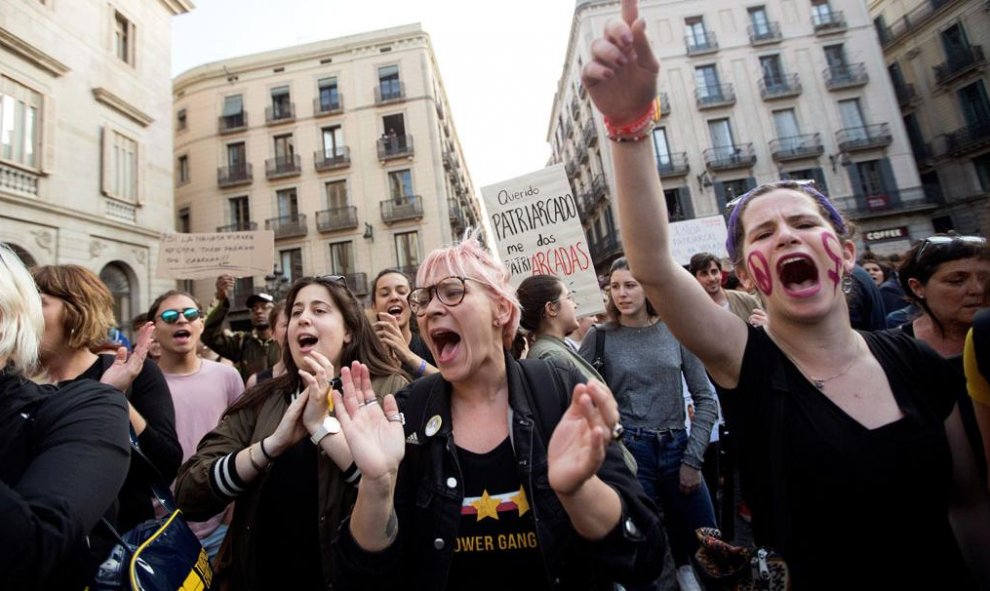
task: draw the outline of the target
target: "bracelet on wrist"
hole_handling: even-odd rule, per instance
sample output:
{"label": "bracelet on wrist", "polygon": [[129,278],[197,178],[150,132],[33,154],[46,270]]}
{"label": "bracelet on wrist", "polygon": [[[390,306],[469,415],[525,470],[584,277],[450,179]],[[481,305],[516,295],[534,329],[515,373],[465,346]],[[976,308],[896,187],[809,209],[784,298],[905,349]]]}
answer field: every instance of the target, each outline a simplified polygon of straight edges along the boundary
{"label": "bracelet on wrist", "polygon": [[263,456],[270,462],[274,460],[274,457],[266,450],[264,437],[260,442],[260,449]]}
{"label": "bracelet on wrist", "polygon": [[422,377],[425,373],[428,364],[425,360],[421,360],[418,370],[416,372],[416,377]]}
{"label": "bracelet on wrist", "polygon": [[604,122],[608,138],[616,142],[637,142],[649,137],[655,125],[660,119],[660,111],[658,103],[658,99],[654,98],[650,103],[647,109],[638,117],[630,123],[619,125],[606,116]]}
{"label": "bracelet on wrist", "polygon": [[260,472],[264,471],[265,466],[261,465],[254,459],[253,454],[253,444],[247,448],[249,455],[249,460],[252,466],[256,471],[260,473]]}

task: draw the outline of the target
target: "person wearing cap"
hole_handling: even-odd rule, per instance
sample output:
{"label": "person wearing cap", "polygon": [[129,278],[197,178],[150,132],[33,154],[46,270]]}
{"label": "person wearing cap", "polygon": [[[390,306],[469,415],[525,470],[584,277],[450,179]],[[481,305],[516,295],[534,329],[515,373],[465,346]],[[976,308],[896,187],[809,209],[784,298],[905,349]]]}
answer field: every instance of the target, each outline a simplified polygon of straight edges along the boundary
{"label": "person wearing cap", "polygon": [[244,380],[254,373],[271,367],[278,362],[281,356],[280,346],[273,337],[273,332],[268,318],[270,310],[274,307],[274,299],[270,294],[260,292],[253,294],[246,301],[253,327],[251,331],[232,331],[223,329],[224,321],[230,309],[228,294],[235,281],[233,276],[224,274],[218,277],[216,284],[216,301],[207,315],[201,341],[218,354],[234,362]]}

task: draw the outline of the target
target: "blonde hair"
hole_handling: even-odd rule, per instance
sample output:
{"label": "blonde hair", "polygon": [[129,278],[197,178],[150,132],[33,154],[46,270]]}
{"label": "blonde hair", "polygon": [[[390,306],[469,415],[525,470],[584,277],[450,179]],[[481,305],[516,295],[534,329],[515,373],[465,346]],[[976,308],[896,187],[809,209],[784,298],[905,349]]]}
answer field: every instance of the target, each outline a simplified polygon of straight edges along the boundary
{"label": "blonde hair", "polygon": [[40,297],[30,274],[18,256],[4,244],[0,243],[0,355],[15,371],[31,374],[37,366],[40,343],[44,328],[44,318],[42,312]]}
{"label": "blonde hair", "polygon": [[478,241],[478,230],[469,230],[460,243],[432,251],[420,267],[417,274],[417,286],[424,286],[426,281],[433,276],[439,278],[452,275],[472,278],[488,287],[489,297],[506,299],[510,306],[510,319],[502,328],[503,348],[511,349],[520,321],[521,307],[510,282],[511,274],[501,262],[493,257]]}
{"label": "blonde hair", "polygon": [[87,348],[92,349],[100,347],[107,340],[109,330],[116,325],[113,313],[113,298],[108,288],[92,271],[78,265],[51,265],[35,268],[32,272],[39,291],[43,294],[56,297],[64,301],[64,311],[63,326],[68,336],[67,345],[73,349]]}

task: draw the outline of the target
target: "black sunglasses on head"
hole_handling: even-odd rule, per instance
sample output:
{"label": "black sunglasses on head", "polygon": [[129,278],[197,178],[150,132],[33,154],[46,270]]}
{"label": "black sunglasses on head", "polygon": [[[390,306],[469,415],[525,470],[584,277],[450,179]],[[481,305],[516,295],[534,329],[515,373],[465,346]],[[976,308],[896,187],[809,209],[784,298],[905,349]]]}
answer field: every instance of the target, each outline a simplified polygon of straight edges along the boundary
{"label": "black sunglasses on head", "polygon": [[167,324],[175,324],[179,319],[181,314],[186,320],[191,322],[201,317],[202,313],[198,308],[193,307],[189,307],[181,310],[175,309],[168,309],[161,312],[158,317]]}

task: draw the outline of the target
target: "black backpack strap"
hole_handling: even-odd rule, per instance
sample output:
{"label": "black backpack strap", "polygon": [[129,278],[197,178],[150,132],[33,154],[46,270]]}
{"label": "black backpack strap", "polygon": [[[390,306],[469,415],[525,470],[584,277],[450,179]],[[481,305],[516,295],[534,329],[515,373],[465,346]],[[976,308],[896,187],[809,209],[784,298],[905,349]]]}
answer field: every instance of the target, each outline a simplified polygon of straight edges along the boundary
{"label": "black backpack strap", "polygon": [[606,335],[602,327],[598,326],[595,331],[595,356],[592,362],[592,365],[602,378],[606,380],[605,373],[604,348]]}
{"label": "black backpack strap", "polygon": [[[525,392],[530,406],[537,416],[536,426],[544,443],[548,445],[552,433],[569,405],[569,392],[566,392],[557,372],[550,362],[538,359],[525,359],[519,361],[525,378]],[[552,384],[553,392],[546,392],[547,384]]]}

